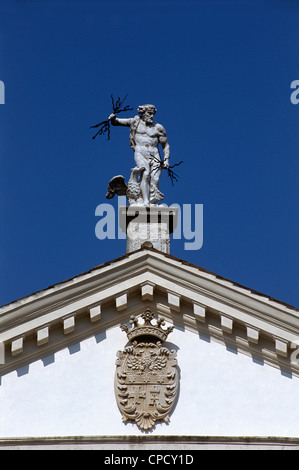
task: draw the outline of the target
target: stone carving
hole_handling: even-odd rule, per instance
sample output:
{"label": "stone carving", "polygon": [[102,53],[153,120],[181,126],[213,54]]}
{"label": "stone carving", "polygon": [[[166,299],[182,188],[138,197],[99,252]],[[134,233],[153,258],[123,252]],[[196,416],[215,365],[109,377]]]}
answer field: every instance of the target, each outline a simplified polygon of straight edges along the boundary
{"label": "stone carving", "polygon": [[[157,111],[154,105],[144,105],[138,107],[138,115],[132,118],[126,119],[117,118],[115,113],[111,114],[108,119],[113,126],[125,126],[130,127],[130,144],[134,151],[134,156],[136,165],[131,171],[131,177],[127,184],[122,176],[115,177],[110,180],[106,197],[111,199],[115,194],[122,195],[126,194],[130,205],[144,206],[148,207],[164,199],[164,195],[159,191],[159,181],[161,174],[163,168],[169,168],[170,149],[164,127],[153,120],[153,117]],[[162,162],[159,151],[159,145],[161,145],[164,155],[164,161]]]}
{"label": "stone carving", "polygon": [[[130,322],[134,326],[130,329],[125,325],[121,326],[132,345],[117,353],[115,381],[115,392],[118,406],[122,414],[124,422],[134,422],[143,431],[151,430],[155,425],[157,421],[169,422],[169,416],[176,402],[179,384],[177,367],[176,352],[161,346],[174,327],[162,328],[165,323],[163,318],[158,318],[153,325],[154,314],[148,309],[139,317],[132,316]],[[139,318],[144,319],[143,323],[139,323]]]}

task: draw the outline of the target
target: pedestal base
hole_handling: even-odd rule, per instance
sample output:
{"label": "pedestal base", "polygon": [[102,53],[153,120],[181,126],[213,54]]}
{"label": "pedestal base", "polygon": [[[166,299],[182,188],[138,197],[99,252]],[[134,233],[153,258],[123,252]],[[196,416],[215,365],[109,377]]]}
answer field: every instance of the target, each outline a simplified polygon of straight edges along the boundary
{"label": "pedestal base", "polygon": [[127,234],[127,253],[140,249],[144,243],[150,244],[158,250],[166,253],[170,253],[170,235],[176,227],[177,223],[178,208],[174,207],[172,208],[160,206],[143,207],[141,206],[132,206],[128,207],[119,207],[119,221],[121,229]]}

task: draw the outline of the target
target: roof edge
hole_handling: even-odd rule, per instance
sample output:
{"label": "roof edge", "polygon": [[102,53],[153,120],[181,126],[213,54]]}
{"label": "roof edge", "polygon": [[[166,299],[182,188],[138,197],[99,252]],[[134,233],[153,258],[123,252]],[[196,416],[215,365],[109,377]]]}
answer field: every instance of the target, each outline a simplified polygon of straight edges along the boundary
{"label": "roof edge", "polygon": [[277,299],[273,297],[255,290],[231,280],[199,266],[169,254],[160,251],[152,247],[144,246],[137,250],[123,255],[112,260],[107,261],[79,274],[35,292],[33,292],[28,295],[15,300],[4,305],[0,306],[0,316],[10,310],[18,307],[24,304],[27,299],[29,303],[31,297],[36,295],[47,294],[51,289],[54,290],[60,287],[67,287],[67,284],[72,282],[76,279],[86,276],[94,272],[94,271],[109,267],[114,264],[136,256],[141,253],[152,252],[173,261],[178,262],[185,266],[188,266],[199,271],[213,276],[217,279],[230,283],[235,287],[243,289],[250,293],[271,301],[295,311],[299,313],[299,309],[292,305]]}

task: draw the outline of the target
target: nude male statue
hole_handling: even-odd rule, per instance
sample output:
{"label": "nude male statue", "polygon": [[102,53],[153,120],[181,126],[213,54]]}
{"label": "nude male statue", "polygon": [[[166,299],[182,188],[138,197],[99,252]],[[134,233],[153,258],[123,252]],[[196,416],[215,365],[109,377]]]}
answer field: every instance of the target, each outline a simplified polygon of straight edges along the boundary
{"label": "nude male statue", "polygon": [[[157,110],[154,105],[140,105],[137,110],[139,114],[132,118],[126,119],[118,119],[114,113],[109,116],[109,120],[113,126],[126,126],[130,127],[130,144],[134,151],[134,157],[137,168],[144,169],[141,174],[140,187],[145,207],[160,201],[165,197],[159,190],[159,180],[162,168],[169,168],[170,149],[164,127],[160,124],[154,121],[153,117]],[[163,150],[164,158],[163,164],[161,164],[161,159],[158,146],[160,144]]]}

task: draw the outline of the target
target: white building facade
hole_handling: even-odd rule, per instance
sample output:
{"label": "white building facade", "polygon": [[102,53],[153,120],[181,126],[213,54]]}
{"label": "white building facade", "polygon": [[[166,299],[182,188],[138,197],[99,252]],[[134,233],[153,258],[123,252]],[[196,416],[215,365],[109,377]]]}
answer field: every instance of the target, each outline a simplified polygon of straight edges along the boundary
{"label": "white building facade", "polygon": [[[140,249],[45,290],[2,307],[0,311],[0,342],[3,354],[0,369],[0,449],[50,448],[57,449],[193,449],[252,448],[265,449],[299,448],[299,369],[297,352],[299,335],[299,313],[295,308],[250,290],[148,246]],[[119,325],[128,324],[131,315],[140,315],[147,309],[165,318],[166,325],[175,326],[164,345],[177,352],[179,392],[169,423],[157,422],[155,427],[147,432],[139,429],[135,422],[123,422],[114,391],[114,381],[117,353],[129,343]]]}

